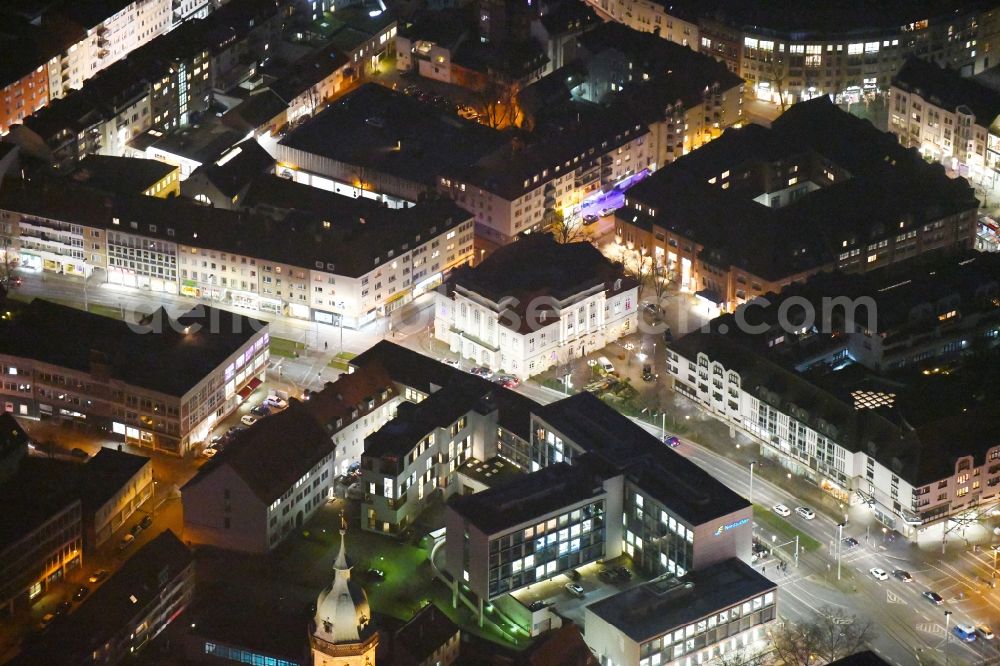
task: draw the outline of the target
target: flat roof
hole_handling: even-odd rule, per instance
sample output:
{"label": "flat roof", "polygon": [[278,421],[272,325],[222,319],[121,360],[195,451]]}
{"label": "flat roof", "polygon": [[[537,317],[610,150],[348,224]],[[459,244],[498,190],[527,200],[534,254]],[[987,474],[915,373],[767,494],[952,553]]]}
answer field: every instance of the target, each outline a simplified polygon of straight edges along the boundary
{"label": "flat roof", "polygon": [[292,131],[279,142],[282,146],[327,158],[351,165],[357,165],[426,185],[436,187],[438,175],[453,170],[462,170],[493,149],[506,142],[505,135],[476,122],[467,120],[379,84],[367,83],[338,99],[317,115]]}
{"label": "flat roof", "polygon": [[671,575],[660,577],[589,605],[585,608],[638,643],[644,642],[760,595],[778,590],[776,584],[739,559],[734,558],[719,562],[703,569],[689,572],[679,579]]}
{"label": "flat roof", "polygon": [[82,463],[38,457],[29,455],[21,459],[15,473],[0,484],[0,506],[5,507],[0,513],[0,552],[10,546],[74,504],[80,504],[77,492],[77,482]]}
{"label": "flat roof", "polygon": [[601,497],[605,492],[601,481],[587,470],[564,463],[557,463],[517,478],[506,484],[495,486],[481,492],[469,495],[453,495],[446,505],[488,536],[496,534],[557,511],[565,507]]}
{"label": "flat roof", "polygon": [[[181,397],[244,345],[268,324],[239,314],[202,305],[174,319],[162,307],[150,314],[150,325],[160,329],[151,335],[136,325],[36,298],[28,304],[7,301],[6,308],[10,315],[0,321],[0,352],[87,373],[97,369],[122,382],[175,397]],[[57,331],[73,331],[70,338],[53,334]]]}
{"label": "flat roof", "polygon": [[657,438],[589,392],[583,392],[535,409],[535,414],[585,451],[599,458],[609,473],[622,473],[630,481],[662,503],[682,519],[695,526],[723,517],[750,506],[748,502],[694,463],[666,446]]}
{"label": "flat roof", "polygon": [[118,492],[144,467],[151,464],[151,458],[106,447],[102,447],[83,467],[81,475],[81,486],[80,493],[85,510],[92,511],[102,506]]}
{"label": "flat roof", "polygon": [[69,177],[77,183],[108,192],[128,194],[143,194],[148,189],[178,169],[176,166],[152,159],[100,155],[89,155],[81,161]]}
{"label": "flat roof", "polygon": [[523,476],[524,472],[515,464],[499,456],[483,461],[471,457],[459,467],[457,472],[484,485],[492,487],[508,483]]}

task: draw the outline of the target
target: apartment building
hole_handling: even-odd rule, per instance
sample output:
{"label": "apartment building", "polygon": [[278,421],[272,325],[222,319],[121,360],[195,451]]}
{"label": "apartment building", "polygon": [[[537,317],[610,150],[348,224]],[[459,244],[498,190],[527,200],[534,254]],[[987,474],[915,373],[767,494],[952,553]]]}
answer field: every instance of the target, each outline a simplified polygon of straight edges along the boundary
{"label": "apartment building", "polygon": [[953,179],[898,144],[890,134],[877,131],[870,124],[836,108],[826,97],[792,107],[767,129],[754,125],[732,130],[632,187],[617,215],[618,238],[625,250],[652,256],[680,288],[701,297],[709,311],[729,311],[757,297],[826,270],[865,272],[930,252],[957,253],[974,246],[976,198],[965,180]]}
{"label": "apartment building", "polygon": [[656,664],[675,666],[690,663],[709,663],[713,660],[725,660],[727,655],[754,654],[767,646],[770,631],[778,621],[777,585],[740,560],[730,559],[682,576],[664,576],[588,605],[585,611],[586,641],[602,664],[649,666]]}
{"label": "apartment building", "polygon": [[[0,353],[3,376],[2,398],[5,411],[19,416],[85,422],[104,429],[120,441],[179,456],[185,455],[197,441],[202,441],[215,423],[236,408],[244,390],[263,381],[268,355],[267,324],[228,312],[201,306],[174,318],[159,308],[137,324],[112,319],[37,299],[28,304],[7,304],[11,314],[3,321],[4,341]],[[54,330],[74,330],[72,341],[52,336]],[[156,335],[144,334],[155,329]]]}
{"label": "apartment building", "polygon": [[107,581],[81,602],[77,610],[52,626],[47,633],[47,639],[24,648],[23,657],[31,663],[81,663],[110,664],[119,663],[140,651],[184,611],[192,599],[195,585],[195,567],[191,552],[170,530],[166,530],[134,552]]}
{"label": "apartment building", "polygon": [[[152,459],[105,447],[101,447],[97,453],[84,464],[81,471],[80,492],[83,514],[85,548],[91,552],[100,547],[137,512],[154,495]],[[147,506],[142,511],[142,515],[151,514],[153,509]]]}
{"label": "apartment building", "polygon": [[895,135],[903,146],[917,148],[921,153],[976,182],[992,185],[995,181],[1000,157],[1000,132],[993,129],[1000,112],[1000,93],[970,78],[963,78],[954,70],[942,69],[933,63],[910,58],[893,79],[889,104],[889,131]]}
{"label": "apartment building", "polygon": [[139,194],[161,198],[172,198],[180,195],[179,168],[159,161],[140,158],[97,155],[89,155],[80,162],[78,167],[70,176],[73,182],[92,188],[115,194]]}
{"label": "apartment building", "polygon": [[[989,385],[997,371],[996,344],[999,328],[993,302],[997,269],[991,255],[977,255],[926,262],[912,261],[902,267],[861,276],[820,276],[768,298],[769,304],[745,308],[743,319],[753,311],[751,328],[742,327],[732,314],[712,321],[712,332],[687,335],[668,349],[668,369],[676,391],[692,399],[706,412],[759,443],[762,453],[842,501],[866,505],[883,524],[910,537],[949,517],[978,518],[997,504],[1000,467],[993,437],[987,432],[997,424],[993,404],[970,408],[975,386]],[[775,314],[789,298],[808,305],[808,314],[785,323]]]}
{"label": "apartment building", "polygon": [[83,528],[80,498],[76,495],[73,471],[74,464],[60,461],[54,466],[46,459],[28,456],[29,438],[10,414],[0,415],[0,495],[6,508],[0,523],[0,572],[3,576],[0,588],[0,602],[4,612],[10,615],[26,608],[74,569],[83,564]]}
{"label": "apartment building", "polygon": [[20,264],[27,268],[88,277],[96,271],[101,281],[153,291],[194,296],[214,306],[228,304],[304,319],[356,328],[374,321],[440,284],[451,269],[472,260],[473,225],[467,212],[447,200],[431,200],[403,209],[385,208],[367,199],[356,200],[266,175],[252,187],[245,200],[249,209],[234,212],[181,200],[134,195],[113,196],[96,190],[43,181],[9,181],[0,195],[0,225],[20,254]]}
{"label": "apartment building", "polygon": [[932,2],[882,3],[858,9],[855,5],[836,3],[817,8],[810,6],[747,5],[729,0],[706,2],[686,0],[664,7],[649,3],[625,2],[621,0],[590,0],[591,5],[632,29],[650,32],[720,59],[747,82],[747,92],[759,99],[788,105],[826,94],[841,102],[858,102],[869,96],[888,92],[893,77],[909,56],[943,64],[971,76],[997,63],[989,58],[1000,28],[994,8],[987,2],[972,1],[946,7]]}
{"label": "apartment building", "polygon": [[497,250],[480,265],[455,271],[446,289],[438,292],[434,326],[435,337],[447,343],[452,351],[479,364],[526,378],[601,348],[636,329],[638,308],[637,284],[588,242],[560,244],[547,234],[532,234],[523,240]]}

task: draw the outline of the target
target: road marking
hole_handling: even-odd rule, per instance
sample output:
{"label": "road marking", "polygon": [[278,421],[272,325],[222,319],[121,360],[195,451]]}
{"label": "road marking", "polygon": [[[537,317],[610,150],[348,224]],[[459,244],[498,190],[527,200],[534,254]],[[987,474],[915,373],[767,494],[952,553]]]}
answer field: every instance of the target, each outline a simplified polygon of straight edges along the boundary
{"label": "road marking", "polygon": [[943,636],[945,635],[945,628],[938,623],[930,622],[928,623],[919,623],[915,625],[916,630],[936,636],[938,635]]}
{"label": "road marking", "polygon": [[892,591],[890,590],[886,590],[886,595],[887,603],[892,604],[907,604],[907,602]]}

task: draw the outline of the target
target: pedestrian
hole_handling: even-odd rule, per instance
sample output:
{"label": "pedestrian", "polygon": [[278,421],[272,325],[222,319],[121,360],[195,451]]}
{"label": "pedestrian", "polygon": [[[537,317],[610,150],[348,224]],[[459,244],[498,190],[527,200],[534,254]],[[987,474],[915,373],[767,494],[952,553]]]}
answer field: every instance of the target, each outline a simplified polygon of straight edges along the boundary
{"label": "pedestrian", "polygon": [[324,349],[327,350],[328,350],[328,342],[325,341],[324,344]]}
{"label": "pedestrian", "polygon": [[763,565],[762,568],[762,573],[765,574],[766,574],[766,565]]}

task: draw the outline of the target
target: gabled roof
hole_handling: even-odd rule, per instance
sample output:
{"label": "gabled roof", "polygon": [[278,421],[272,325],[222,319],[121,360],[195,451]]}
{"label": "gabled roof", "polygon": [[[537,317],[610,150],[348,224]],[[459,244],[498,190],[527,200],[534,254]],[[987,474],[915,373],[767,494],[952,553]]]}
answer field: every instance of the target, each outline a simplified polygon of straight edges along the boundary
{"label": "gabled roof", "polygon": [[192,177],[196,177],[200,174],[224,195],[232,198],[249,186],[257,178],[274,170],[275,160],[260,145],[255,139],[251,138],[236,145],[214,162],[201,165],[192,173]]}
{"label": "gabled roof", "polygon": [[933,104],[952,112],[963,107],[971,111],[980,126],[990,127],[1000,114],[1000,93],[980,84],[974,79],[963,77],[956,71],[940,67],[936,63],[911,56],[893,78],[893,85],[919,96]]}
{"label": "gabled roof", "polygon": [[237,436],[233,442],[199,469],[198,473],[185,485],[185,489],[197,485],[219,468],[227,465],[243,481],[265,506],[270,505],[325,456],[333,453],[334,447],[330,436],[318,423],[302,403],[293,398],[285,410],[261,420]]}
{"label": "gabled roof", "polygon": [[395,632],[394,642],[396,649],[403,652],[411,659],[406,663],[421,664],[437,650],[453,638],[460,630],[458,626],[447,617],[434,603],[430,603],[419,611],[412,619]]}

